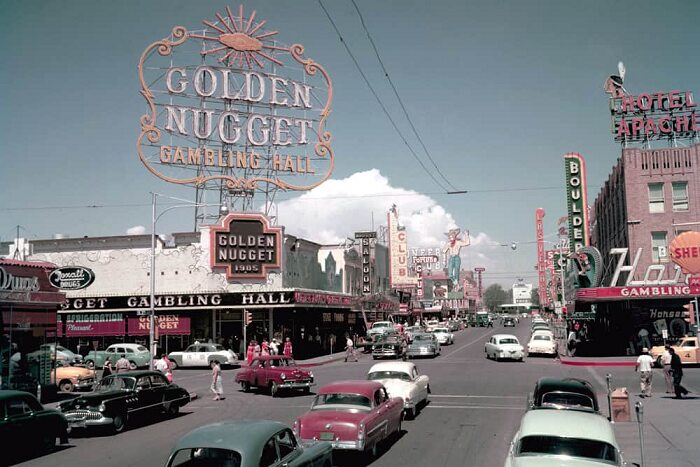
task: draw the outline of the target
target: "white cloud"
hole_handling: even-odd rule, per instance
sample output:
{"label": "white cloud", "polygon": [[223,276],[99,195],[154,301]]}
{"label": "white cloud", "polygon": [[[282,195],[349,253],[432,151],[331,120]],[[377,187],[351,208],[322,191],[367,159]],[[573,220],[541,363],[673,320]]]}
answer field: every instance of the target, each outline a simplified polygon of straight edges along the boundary
{"label": "white cloud", "polygon": [[144,226],[138,225],[139,226],[134,226],[127,229],[126,232],[127,235],[143,235],[146,233],[146,229]]}

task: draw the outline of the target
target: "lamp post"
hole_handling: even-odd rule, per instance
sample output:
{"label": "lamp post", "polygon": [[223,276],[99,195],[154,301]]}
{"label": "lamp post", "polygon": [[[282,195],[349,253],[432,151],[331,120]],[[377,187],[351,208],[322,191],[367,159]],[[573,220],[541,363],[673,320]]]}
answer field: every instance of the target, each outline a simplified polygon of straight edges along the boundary
{"label": "lamp post", "polygon": [[[157,193],[151,191],[152,199],[151,247],[150,256],[150,292],[149,329],[149,349],[151,353],[151,358],[149,362],[149,369],[153,371],[153,360],[156,355],[155,326],[155,256],[156,234],[156,224],[159,218],[168,211],[179,208],[192,207],[220,206],[217,204],[204,204],[192,202],[183,199],[172,197]],[[170,206],[157,215],[157,199],[159,196],[186,203],[186,204]]]}

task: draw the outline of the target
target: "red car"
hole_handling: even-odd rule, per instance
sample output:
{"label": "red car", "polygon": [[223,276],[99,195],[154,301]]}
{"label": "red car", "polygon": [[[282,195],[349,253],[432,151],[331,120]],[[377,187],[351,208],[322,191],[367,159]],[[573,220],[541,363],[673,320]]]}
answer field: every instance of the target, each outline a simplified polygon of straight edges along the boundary
{"label": "red car", "polygon": [[400,434],[403,408],[403,400],[399,397],[390,398],[382,384],[375,381],[359,380],[334,382],[320,388],[309,411],[294,422],[294,431],[304,444],[311,444],[321,441],[330,441],[334,449],[359,451],[369,453],[374,458],[378,451],[378,446],[389,437]]}
{"label": "red car", "polygon": [[275,356],[259,356],[252,361],[250,366],[241,370],[235,377],[235,382],[240,384],[244,392],[249,392],[252,387],[268,388],[274,398],[281,389],[300,389],[305,393],[309,393],[311,388],[314,384],[314,376],[312,371],[303,369],[297,365],[293,359],[283,356],[273,355]]}

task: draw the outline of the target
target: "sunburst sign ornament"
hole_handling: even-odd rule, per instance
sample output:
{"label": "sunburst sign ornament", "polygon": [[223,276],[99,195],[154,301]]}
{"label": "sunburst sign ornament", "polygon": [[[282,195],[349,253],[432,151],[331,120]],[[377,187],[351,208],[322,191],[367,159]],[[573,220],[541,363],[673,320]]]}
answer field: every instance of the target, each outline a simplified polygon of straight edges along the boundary
{"label": "sunburst sign ornament", "polygon": [[141,56],[138,67],[141,93],[146,100],[148,112],[140,118],[141,130],[137,142],[138,157],[150,172],[168,182],[185,185],[205,185],[211,182],[225,183],[229,189],[266,190],[265,184],[286,190],[308,190],[321,184],[332,174],[334,155],[331,145],[332,135],[325,129],[333,97],[332,82],[324,67],[304,56],[304,48],[301,44],[286,45],[277,40],[278,31],[265,29],[266,21],[258,21],[254,10],[247,18],[241,5],[236,15],[228,6],[223,13],[215,13],[215,19],[203,21],[204,29],[188,30],[181,26],[173,27],[170,36],[149,45]]}

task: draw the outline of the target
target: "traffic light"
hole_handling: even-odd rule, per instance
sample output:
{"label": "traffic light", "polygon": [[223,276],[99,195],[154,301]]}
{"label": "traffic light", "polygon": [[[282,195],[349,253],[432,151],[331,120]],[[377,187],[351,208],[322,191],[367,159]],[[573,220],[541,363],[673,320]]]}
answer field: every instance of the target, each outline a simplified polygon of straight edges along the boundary
{"label": "traffic light", "polygon": [[252,313],[248,311],[244,311],[244,315],[245,325],[249,325],[251,324],[253,320]]}
{"label": "traffic light", "polygon": [[695,318],[694,301],[693,303],[692,301],[687,304],[683,305],[684,310],[683,315],[684,320],[691,325],[695,324]]}

